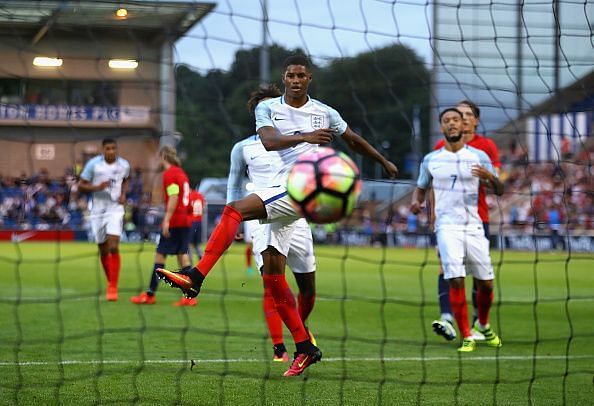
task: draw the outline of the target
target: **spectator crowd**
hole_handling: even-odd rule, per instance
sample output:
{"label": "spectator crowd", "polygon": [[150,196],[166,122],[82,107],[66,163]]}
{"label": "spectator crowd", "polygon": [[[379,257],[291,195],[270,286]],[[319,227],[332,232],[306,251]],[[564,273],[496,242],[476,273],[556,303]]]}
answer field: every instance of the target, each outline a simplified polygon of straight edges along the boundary
{"label": "spectator crowd", "polygon": [[524,233],[540,232],[582,234],[594,231],[594,180],[592,172],[592,163],[594,159],[594,151],[585,149],[576,155],[565,154],[561,161],[527,163],[522,159],[515,159],[517,155],[508,155],[512,158],[503,161],[501,177],[506,186],[506,193],[498,201],[489,196],[490,211],[496,214],[495,226],[502,225],[505,231]]}
{"label": "spectator crowd", "polygon": [[[591,164],[594,160],[594,151],[585,149],[575,156],[565,156],[560,162],[526,163],[525,157],[513,150],[502,154],[501,178],[505,185],[505,194],[498,199],[489,194],[487,200],[490,207],[492,234],[501,230],[506,234],[549,234],[554,237],[570,233],[574,235],[591,235],[594,231],[594,183]],[[44,230],[61,229],[84,230],[88,228],[88,195],[77,193],[77,177],[74,170],[68,169],[59,178],[51,178],[46,170],[42,169],[33,176],[6,177],[0,176],[0,229],[19,230]],[[430,219],[427,212],[415,217],[408,210],[409,201],[405,199],[395,203],[373,201],[361,202],[351,217],[337,224],[322,226],[312,225],[317,241],[331,243],[351,242],[355,244],[391,244],[400,235],[422,235],[431,233]],[[139,231],[143,234],[158,226],[162,210],[151,206],[151,192],[144,190],[143,172],[139,167],[132,171],[129,184],[124,228],[126,232]]]}
{"label": "spectator crowd", "polygon": [[[32,177],[28,177],[24,174],[18,177],[7,177],[0,175],[0,229],[29,230],[40,230],[67,229],[78,230],[87,228],[88,206],[88,195],[78,193],[77,186],[78,180],[73,169],[68,168],[63,175],[57,178],[51,178],[47,170],[42,169]],[[127,214],[126,219],[127,227],[140,227],[146,224],[146,214],[150,201],[150,193],[143,192],[143,181],[142,172],[139,168],[134,170],[130,179],[127,197]]]}

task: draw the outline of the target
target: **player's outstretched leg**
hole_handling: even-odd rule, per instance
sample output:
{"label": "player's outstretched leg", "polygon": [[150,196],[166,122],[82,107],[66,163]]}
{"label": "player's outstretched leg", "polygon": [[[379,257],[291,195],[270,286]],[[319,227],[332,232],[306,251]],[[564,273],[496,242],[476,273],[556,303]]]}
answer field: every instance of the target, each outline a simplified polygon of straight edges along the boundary
{"label": "player's outstretched leg", "polygon": [[234,240],[239,224],[243,221],[241,213],[232,206],[227,205],[223,211],[220,221],[215,228],[205,247],[204,254],[198,265],[192,268],[188,271],[183,271],[176,272],[163,269],[157,270],[158,276],[171,286],[178,288],[183,292],[186,297],[193,298],[199,294],[203,281],[212,268]]}
{"label": "player's outstretched leg", "polygon": [[171,286],[180,289],[185,296],[190,299],[196,297],[200,292],[204,277],[195,267],[188,270],[170,271],[159,267],[156,271],[158,276]]}

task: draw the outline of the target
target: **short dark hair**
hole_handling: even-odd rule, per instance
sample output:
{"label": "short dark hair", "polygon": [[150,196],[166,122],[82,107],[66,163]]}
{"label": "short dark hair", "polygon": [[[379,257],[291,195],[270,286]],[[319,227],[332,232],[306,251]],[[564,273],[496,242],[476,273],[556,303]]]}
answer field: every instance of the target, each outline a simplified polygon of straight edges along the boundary
{"label": "short dark hair", "polygon": [[282,95],[282,93],[276,85],[272,84],[266,86],[261,86],[255,91],[251,92],[250,97],[247,103],[248,111],[249,109],[250,114],[254,115],[255,110],[259,102],[266,98],[273,98],[278,97]]}
{"label": "short dark hair", "polygon": [[459,105],[465,105],[469,107],[472,111],[474,115],[476,118],[480,118],[480,109],[477,104],[469,100],[465,99],[465,100],[460,101],[456,104]]}
{"label": "short dark hair", "polygon": [[283,63],[283,69],[285,69],[286,70],[288,66],[293,65],[298,65],[303,66],[309,71],[311,68],[311,64],[309,60],[306,56],[297,54],[298,55],[292,55],[286,58],[284,62]]}
{"label": "short dark hair", "polygon": [[104,138],[102,141],[102,146],[104,146],[108,144],[117,144],[115,140],[116,139],[110,138]]}
{"label": "short dark hair", "polygon": [[441,111],[439,115],[439,122],[441,122],[442,117],[448,112],[452,111],[458,113],[462,119],[463,117],[462,113],[455,107],[449,107],[451,108],[447,108]]}

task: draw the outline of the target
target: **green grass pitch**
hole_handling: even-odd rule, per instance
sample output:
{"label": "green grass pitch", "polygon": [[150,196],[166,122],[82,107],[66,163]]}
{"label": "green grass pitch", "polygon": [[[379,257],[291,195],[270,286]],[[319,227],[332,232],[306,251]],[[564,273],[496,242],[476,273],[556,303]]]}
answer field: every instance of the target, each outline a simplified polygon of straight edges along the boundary
{"label": "green grass pitch", "polygon": [[[318,405],[497,404],[585,405],[594,402],[594,254],[575,253],[569,258],[566,253],[492,252],[497,277],[492,324],[504,341],[501,350],[480,346],[474,353],[458,356],[455,343],[448,343],[431,332],[430,323],[438,314],[436,295],[437,266],[434,250],[328,247],[318,246],[317,302],[309,322],[325,358],[297,378],[281,377],[288,364],[271,363],[272,352],[261,309],[261,279],[246,275],[242,245],[234,245],[208,277],[196,308],[176,308],[170,305],[180,297],[177,291],[161,284],[156,306],[135,306],[128,299],[146,288],[152,267],[154,245],[123,244],[119,302],[107,303],[104,298],[105,283],[94,245],[83,243],[29,243],[0,245],[0,404],[125,404],[134,402],[143,404]],[[292,341],[285,331],[287,346],[292,350]],[[176,268],[173,257],[167,265]],[[288,280],[296,287],[288,271]]]}

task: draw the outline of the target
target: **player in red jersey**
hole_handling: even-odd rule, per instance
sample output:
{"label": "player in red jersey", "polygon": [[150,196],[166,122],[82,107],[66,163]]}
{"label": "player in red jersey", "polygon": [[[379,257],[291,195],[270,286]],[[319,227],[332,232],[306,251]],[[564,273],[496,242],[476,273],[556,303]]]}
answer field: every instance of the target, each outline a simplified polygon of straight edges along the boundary
{"label": "player in red jersey", "polygon": [[205,204],[205,200],[202,194],[198,191],[192,190],[189,197],[190,220],[191,224],[190,237],[190,248],[188,252],[190,257],[190,262],[193,262],[191,249],[193,248],[199,260],[202,258],[202,252],[200,246],[202,242],[202,221]]}
{"label": "player in red jersey", "polygon": [[[163,188],[166,209],[162,224],[160,240],[156,249],[154,264],[149,287],[147,291],[131,298],[132,303],[139,304],[154,304],[159,280],[155,271],[164,267],[167,255],[176,255],[181,268],[187,270],[191,269],[191,264],[188,253],[190,234],[190,217],[189,213],[190,189],[188,178],[181,165],[174,148],[165,145],[160,151],[160,168],[164,169],[163,178]],[[183,297],[173,304],[177,306],[196,306],[196,299]]]}
{"label": "player in red jersey", "polygon": [[[465,144],[485,152],[490,159],[497,173],[498,173],[501,166],[498,150],[493,140],[480,135],[476,133],[477,128],[480,120],[480,109],[474,102],[467,100],[463,100],[458,103],[456,107],[463,115],[463,135]],[[448,340],[454,340],[456,337],[456,331],[453,325],[453,318],[450,303],[449,290],[449,286],[443,275],[443,268],[440,262],[438,282],[438,295],[441,317],[433,321],[432,326],[434,331]],[[485,187],[481,184],[479,188],[478,207],[478,213],[483,223],[485,235],[489,240],[489,213],[486,200]],[[473,313],[472,335],[475,340],[484,340],[483,336],[475,326],[477,318],[476,283],[473,283],[472,295]],[[443,138],[435,144],[434,150],[442,149],[446,143]]]}

